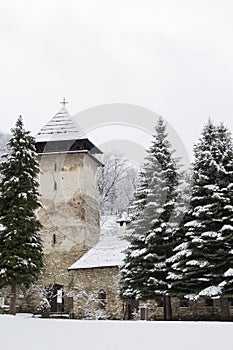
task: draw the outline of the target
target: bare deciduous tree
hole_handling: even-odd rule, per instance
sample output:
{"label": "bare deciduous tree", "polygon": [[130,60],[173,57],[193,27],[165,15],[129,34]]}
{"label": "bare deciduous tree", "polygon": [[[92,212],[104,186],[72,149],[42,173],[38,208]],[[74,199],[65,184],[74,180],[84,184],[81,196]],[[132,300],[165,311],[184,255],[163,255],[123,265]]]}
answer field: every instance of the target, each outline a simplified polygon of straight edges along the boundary
{"label": "bare deciduous tree", "polygon": [[127,210],[128,205],[133,196],[134,191],[136,187],[137,178],[137,174],[138,170],[136,166],[131,163],[121,154],[114,152],[110,153],[106,153],[102,156],[101,160],[105,166],[99,170],[98,175],[98,182],[100,198],[100,202],[101,214],[115,214],[125,210]]}

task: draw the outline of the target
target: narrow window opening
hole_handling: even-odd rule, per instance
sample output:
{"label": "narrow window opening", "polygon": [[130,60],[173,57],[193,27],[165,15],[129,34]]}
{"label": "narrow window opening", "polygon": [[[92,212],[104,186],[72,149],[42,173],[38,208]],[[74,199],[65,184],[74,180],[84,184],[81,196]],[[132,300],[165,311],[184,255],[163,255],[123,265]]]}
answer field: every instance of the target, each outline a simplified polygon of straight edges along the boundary
{"label": "narrow window opening", "polygon": [[156,299],[157,307],[163,307],[164,306],[164,302],[163,297],[157,297]]}
{"label": "narrow window opening", "polygon": [[55,246],[56,242],[56,234],[53,234],[53,243]]}
{"label": "narrow window opening", "polygon": [[56,173],[57,169],[57,164],[55,162],[54,166],[54,170]]}
{"label": "narrow window opening", "polygon": [[57,190],[57,184],[55,180],[54,185],[54,190]]}

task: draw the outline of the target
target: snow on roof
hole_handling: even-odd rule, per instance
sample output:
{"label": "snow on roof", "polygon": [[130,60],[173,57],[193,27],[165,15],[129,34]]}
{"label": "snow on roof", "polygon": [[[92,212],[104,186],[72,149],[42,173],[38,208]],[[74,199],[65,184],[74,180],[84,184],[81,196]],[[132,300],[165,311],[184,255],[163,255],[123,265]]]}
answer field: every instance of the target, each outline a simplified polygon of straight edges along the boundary
{"label": "snow on roof", "polygon": [[74,140],[79,139],[85,137],[82,131],[76,122],[69,113],[65,107],[62,107],[48,123],[37,133],[35,137],[37,142],[57,141],[64,140]]}
{"label": "snow on roof", "polygon": [[122,266],[125,255],[124,251],[128,246],[128,242],[121,237],[118,236],[117,231],[117,224],[115,216],[105,216],[102,221],[100,236],[100,241],[91,249],[72,265],[69,268],[69,270],[106,267],[113,267]]}

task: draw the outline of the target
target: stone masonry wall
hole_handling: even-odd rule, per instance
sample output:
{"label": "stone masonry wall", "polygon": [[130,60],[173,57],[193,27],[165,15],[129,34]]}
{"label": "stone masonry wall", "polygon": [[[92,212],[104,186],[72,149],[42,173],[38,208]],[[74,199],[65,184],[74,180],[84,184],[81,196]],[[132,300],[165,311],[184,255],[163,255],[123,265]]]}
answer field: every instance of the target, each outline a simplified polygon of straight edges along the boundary
{"label": "stone masonry wall", "polygon": [[[73,311],[76,317],[81,318],[98,318],[123,319],[127,316],[126,307],[120,299],[118,287],[119,279],[119,268],[94,268],[92,269],[84,269],[72,271],[73,277]],[[185,299],[172,298],[172,302],[173,320],[209,320],[220,319],[220,299],[215,299],[212,301],[201,297],[197,302],[192,302]],[[148,316],[149,320],[163,320],[163,297],[159,297],[154,300],[149,300],[145,302],[140,302],[138,306],[142,306],[146,305],[148,308]],[[100,311],[102,310],[98,297],[100,291],[104,291],[106,294],[106,306],[104,316]],[[233,318],[233,310],[232,301],[230,301],[230,313]]]}
{"label": "stone masonry wall", "polygon": [[[73,290],[74,294],[73,301],[73,312],[77,318],[98,318],[123,319],[123,304],[118,295],[118,282],[119,270],[116,266],[111,268],[105,268],[85,269],[73,271]],[[106,295],[106,300],[101,299],[103,291]]]}

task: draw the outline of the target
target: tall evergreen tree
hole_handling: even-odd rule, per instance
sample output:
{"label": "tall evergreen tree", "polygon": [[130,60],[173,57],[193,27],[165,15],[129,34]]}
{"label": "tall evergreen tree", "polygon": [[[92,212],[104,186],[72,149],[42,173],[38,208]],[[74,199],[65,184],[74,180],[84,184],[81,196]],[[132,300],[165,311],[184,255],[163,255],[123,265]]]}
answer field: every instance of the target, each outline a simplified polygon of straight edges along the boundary
{"label": "tall evergreen tree", "polygon": [[195,158],[193,166],[193,187],[190,208],[180,229],[184,236],[184,242],[175,248],[176,254],[168,260],[172,265],[172,271],[169,276],[169,279],[172,283],[172,291],[176,294],[186,295],[190,297],[197,297],[201,295],[209,297],[215,297],[221,295],[232,296],[233,266],[233,187],[233,148],[231,136],[223,124],[216,128],[210,120],[203,130],[201,138],[194,148],[194,152]]}
{"label": "tall evergreen tree", "polygon": [[[156,132],[145,163],[143,171],[142,188],[137,194],[136,200],[136,205],[141,211],[141,215],[136,217],[131,224],[130,231],[131,238],[124,265],[122,269],[121,286],[121,297],[126,300],[131,299],[137,299],[142,300],[153,299],[157,296],[164,296],[165,301],[168,306],[169,311],[165,318],[171,318],[171,310],[170,299],[166,297],[168,291],[168,287],[166,279],[167,274],[166,263],[166,259],[171,255],[173,242],[173,232],[176,224],[174,218],[171,220],[172,214],[174,214],[175,205],[178,193],[177,192],[179,181],[179,168],[177,159],[173,155],[173,151],[167,137],[166,127],[162,118],[160,118],[155,128]],[[140,194],[142,198],[139,202]]]}
{"label": "tall evergreen tree", "polygon": [[1,225],[0,238],[0,287],[11,286],[11,296],[10,313],[15,314],[16,288],[17,285],[21,285],[28,286],[35,281],[42,267],[42,244],[39,232],[41,226],[40,222],[36,219],[35,210],[39,207],[37,187],[38,187],[37,177],[39,169],[35,151],[35,141],[33,137],[29,135],[29,132],[24,130],[21,115],[16,122],[16,126],[12,131],[12,135],[8,144],[10,152],[3,156],[3,160],[0,165],[0,169],[2,176],[0,182],[0,190],[1,194],[0,203],[0,221]]}
{"label": "tall evergreen tree", "polygon": [[221,288],[221,294],[225,297],[233,297],[233,144],[232,135],[222,123],[218,128],[219,140],[219,148],[220,150],[219,155],[222,164],[219,168],[218,178],[219,186],[219,196],[220,201],[218,209],[218,214],[221,221],[220,231],[223,239],[224,239],[224,253],[219,256],[218,261],[222,260],[218,265],[218,270],[221,277],[221,280],[219,284]]}

